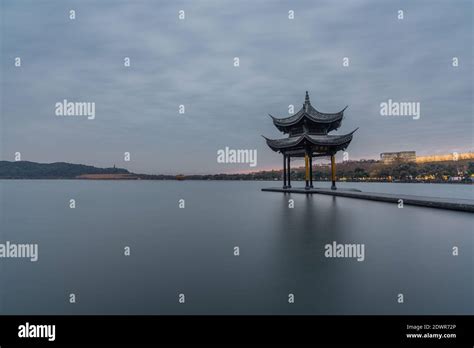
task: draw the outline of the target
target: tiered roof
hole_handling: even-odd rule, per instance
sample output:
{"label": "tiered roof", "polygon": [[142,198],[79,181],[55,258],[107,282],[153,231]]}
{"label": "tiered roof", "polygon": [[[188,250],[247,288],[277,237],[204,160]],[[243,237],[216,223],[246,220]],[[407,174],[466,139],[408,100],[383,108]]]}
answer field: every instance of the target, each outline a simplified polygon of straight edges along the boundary
{"label": "tiered roof", "polygon": [[275,151],[286,152],[290,150],[293,152],[303,151],[308,147],[314,152],[325,154],[332,154],[340,150],[344,150],[348,146],[352,139],[353,134],[357,129],[348,134],[340,135],[329,135],[327,133],[340,127],[346,107],[337,113],[323,113],[318,111],[311,105],[308,92],[306,92],[305,101],[302,108],[292,116],[284,118],[276,118],[270,115],[275,126],[285,134],[289,134],[289,138],[277,139],[269,139],[265,137],[267,143],[270,148]]}
{"label": "tiered roof", "polygon": [[283,118],[277,118],[269,114],[272,119],[275,126],[284,133],[291,133],[290,130],[294,128],[301,128],[303,123],[307,123],[312,128],[316,128],[321,130],[325,130],[326,133],[336,129],[340,127],[343,116],[347,106],[337,113],[323,113],[317,110],[311,105],[308,93],[306,91],[305,102],[302,107],[298,112],[291,116]]}

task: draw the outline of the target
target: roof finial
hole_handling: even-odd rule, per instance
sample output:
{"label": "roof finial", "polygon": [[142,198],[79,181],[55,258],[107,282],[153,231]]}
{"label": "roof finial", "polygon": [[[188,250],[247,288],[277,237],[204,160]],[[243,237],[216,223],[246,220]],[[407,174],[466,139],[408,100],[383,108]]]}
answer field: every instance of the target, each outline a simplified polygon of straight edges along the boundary
{"label": "roof finial", "polygon": [[310,101],[308,91],[306,91],[305,100],[305,104],[310,104]]}

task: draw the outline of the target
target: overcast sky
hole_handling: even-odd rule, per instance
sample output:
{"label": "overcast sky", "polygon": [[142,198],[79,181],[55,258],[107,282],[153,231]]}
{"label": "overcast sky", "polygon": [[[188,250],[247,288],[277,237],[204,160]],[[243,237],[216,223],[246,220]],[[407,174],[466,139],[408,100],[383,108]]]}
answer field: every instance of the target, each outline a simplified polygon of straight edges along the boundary
{"label": "overcast sky", "polygon": [[[2,160],[13,160],[15,152],[21,152],[23,160],[42,162],[68,162],[90,164],[103,167],[115,165],[143,173],[206,173],[281,168],[281,156],[269,149],[261,135],[273,138],[282,137],[266,114],[288,117],[288,104],[300,109],[307,89],[314,107],[324,112],[336,112],[348,105],[342,127],[334,134],[344,134],[360,126],[348,150],[351,159],[378,158],[381,152],[415,150],[419,155],[468,151],[473,149],[473,8],[472,1],[231,1],[46,1],[0,0],[2,21],[1,138]],[[96,116],[93,121],[83,117],[59,117],[55,115],[55,104],[63,99],[96,103]],[[217,163],[217,150],[227,147],[235,149],[258,149],[258,167]],[[380,115],[380,104],[388,99],[421,103],[421,117],[417,121],[410,117],[386,117]],[[131,67],[123,67],[124,57],[131,57]],[[185,20],[178,20],[178,10],[185,10]],[[459,67],[452,67],[452,57],[459,57]],[[131,152],[131,162],[124,162],[124,152]],[[70,9],[76,10],[76,20],[69,19]],[[15,57],[21,57],[21,67],[14,67]],[[343,57],[349,57],[350,67],[343,67]],[[185,105],[185,114],[178,114],[179,104]],[[404,10],[404,20],[397,19],[399,9]],[[240,67],[234,67],[234,57],[240,57]],[[295,19],[288,19],[288,10],[294,10]]]}

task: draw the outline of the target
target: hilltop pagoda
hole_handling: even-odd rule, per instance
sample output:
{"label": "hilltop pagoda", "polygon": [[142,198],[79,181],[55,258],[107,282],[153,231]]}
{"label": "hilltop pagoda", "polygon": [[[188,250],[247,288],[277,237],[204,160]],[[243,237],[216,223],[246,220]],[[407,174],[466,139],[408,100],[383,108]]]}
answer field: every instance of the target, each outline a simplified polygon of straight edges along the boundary
{"label": "hilltop pagoda", "polygon": [[281,118],[270,116],[278,130],[289,135],[287,138],[277,139],[269,139],[265,137],[267,145],[274,151],[283,154],[283,189],[291,188],[290,173],[291,175],[290,160],[291,157],[304,157],[305,161],[305,189],[310,190],[313,186],[313,157],[324,157],[329,156],[331,159],[331,172],[332,184],[331,189],[336,190],[336,178],[335,155],[338,151],[345,150],[351,141],[354,133],[357,129],[348,134],[340,135],[328,135],[329,132],[336,130],[340,127],[346,107],[337,113],[323,113],[318,111],[311,104],[307,90],[306,92],[305,101],[302,108],[292,116]]}

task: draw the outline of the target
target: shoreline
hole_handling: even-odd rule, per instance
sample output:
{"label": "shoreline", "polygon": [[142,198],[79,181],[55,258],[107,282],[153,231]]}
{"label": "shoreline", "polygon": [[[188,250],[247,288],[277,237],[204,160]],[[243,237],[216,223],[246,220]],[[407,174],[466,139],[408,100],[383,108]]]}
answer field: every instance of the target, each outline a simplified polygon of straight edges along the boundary
{"label": "shoreline", "polygon": [[[281,183],[281,180],[266,180],[244,179],[201,179],[197,178],[195,179],[191,178],[187,179],[166,178],[160,179],[151,179],[135,177],[126,178],[122,177],[118,178],[84,178],[86,177],[78,178],[73,178],[61,177],[49,178],[45,177],[41,178],[0,178],[0,180],[19,180],[17,181],[24,180],[67,180],[90,181],[177,181],[181,182],[186,181],[231,181],[240,182],[244,181],[249,182],[268,182]],[[456,181],[451,182],[441,181],[423,182],[425,181],[382,181],[368,180],[364,181],[348,180],[343,181],[337,181],[337,183],[365,183],[369,184],[374,183],[401,184],[436,184],[459,185],[467,185],[469,186],[474,184],[474,182]],[[331,183],[331,180],[321,181],[312,180],[313,182],[326,183]],[[304,184],[305,180],[300,180],[292,179],[292,182],[300,182]]]}

